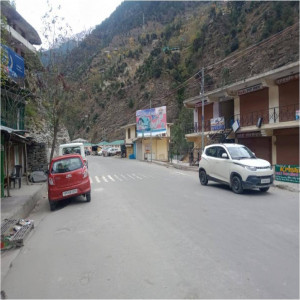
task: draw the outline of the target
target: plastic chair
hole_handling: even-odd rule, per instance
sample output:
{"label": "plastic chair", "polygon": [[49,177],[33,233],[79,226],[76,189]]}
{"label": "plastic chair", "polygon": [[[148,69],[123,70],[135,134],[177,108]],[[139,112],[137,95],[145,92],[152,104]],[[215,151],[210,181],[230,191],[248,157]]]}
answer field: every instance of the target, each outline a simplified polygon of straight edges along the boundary
{"label": "plastic chair", "polygon": [[15,165],[14,170],[10,177],[10,186],[12,181],[13,183],[14,181],[14,187],[15,189],[15,184],[18,179],[19,183],[19,188],[21,188],[21,174],[22,166],[20,165]]}

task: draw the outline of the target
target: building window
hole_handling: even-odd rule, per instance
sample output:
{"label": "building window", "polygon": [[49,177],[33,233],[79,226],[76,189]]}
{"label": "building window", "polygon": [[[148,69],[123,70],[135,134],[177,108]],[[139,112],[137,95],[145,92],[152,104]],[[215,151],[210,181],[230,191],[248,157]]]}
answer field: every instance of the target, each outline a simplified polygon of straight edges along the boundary
{"label": "building window", "polygon": [[128,129],[128,139],[132,138],[131,137],[131,132],[129,127]]}

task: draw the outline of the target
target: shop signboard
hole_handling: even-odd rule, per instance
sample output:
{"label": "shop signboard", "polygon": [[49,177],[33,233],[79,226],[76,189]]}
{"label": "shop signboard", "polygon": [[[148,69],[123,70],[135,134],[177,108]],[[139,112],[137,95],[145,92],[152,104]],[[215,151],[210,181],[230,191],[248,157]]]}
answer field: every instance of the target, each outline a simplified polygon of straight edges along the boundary
{"label": "shop signboard", "polygon": [[284,77],[280,78],[276,80],[276,84],[279,84],[277,85],[283,84],[289,82],[293,80],[295,80],[299,79],[299,73],[295,74],[294,74]]}
{"label": "shop signboard", "polygon": [[211,130],[213,131],[224,130],[225,128],[225,124],[224,117],[217,117],[219,118],[214,118],[210,120],[211,124]]}
{"label": "shop signboard", "polygon": [[275,180],[279,181],[295,183],[299,183],[299,165],[275,165]]}
{"label": "shop signboard", "polygon": [[144,110],[138,110],[136,113],[136,119],[137,137],[146,137],[162,135],[167,133],[167,123],[166,110],[166,106],[162,106],[162,107],[153,108]]}
{"label": "shop signboard", "polygon": [[238,93],[238,97],[239,96],[249,93],[257,91],[263,89],[263,88],[262,84],[258,84],[250,87],[247,87],[243,89],[238,90],[237,95]]}

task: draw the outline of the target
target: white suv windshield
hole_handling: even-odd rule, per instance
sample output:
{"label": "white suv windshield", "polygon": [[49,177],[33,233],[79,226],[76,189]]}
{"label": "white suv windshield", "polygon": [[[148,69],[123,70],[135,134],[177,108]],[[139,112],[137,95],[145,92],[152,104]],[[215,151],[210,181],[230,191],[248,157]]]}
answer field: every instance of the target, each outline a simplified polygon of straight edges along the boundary
{"label": "white suv windshield", "polygon": [[242,159],[255,158],[254,154],[246,147],[244,146],[242,147],[228,147],[227,149],[229,152],[233,160],[234,159]]}

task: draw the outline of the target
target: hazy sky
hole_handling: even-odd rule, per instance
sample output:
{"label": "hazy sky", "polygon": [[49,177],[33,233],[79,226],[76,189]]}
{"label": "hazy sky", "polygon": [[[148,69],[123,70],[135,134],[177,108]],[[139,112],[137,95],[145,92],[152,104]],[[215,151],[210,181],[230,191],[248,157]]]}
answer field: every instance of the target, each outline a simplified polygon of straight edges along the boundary
{"label": "hazy sky", "polygon": [[[99,24],[111,15],[111,14],[123,0],[49,0],[54,7],[61,5],[60,13],[65,19],[72,29],[73,33],[75,34]],[[42,28],[42,21],[41,19],[47,10],[47,0],[15,0],[17,10],[22,17],[37,30],[37,31],[43,41]]]}

